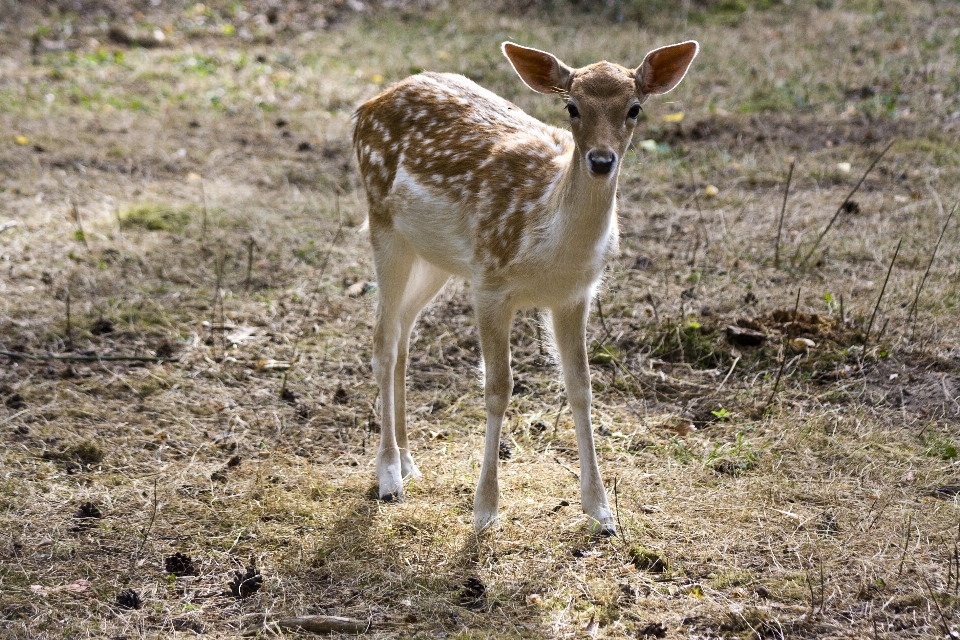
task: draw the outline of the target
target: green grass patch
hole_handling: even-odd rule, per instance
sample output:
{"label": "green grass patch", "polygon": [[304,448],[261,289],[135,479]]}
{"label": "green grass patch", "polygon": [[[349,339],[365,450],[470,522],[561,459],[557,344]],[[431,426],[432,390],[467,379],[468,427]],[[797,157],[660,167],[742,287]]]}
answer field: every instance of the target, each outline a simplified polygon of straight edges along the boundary
{"label": "green grass patch", "polygon": [[120,214],[120,221],[122,229],[142,229],[150,231],[165,231],[175,233],[181,232],[189,222],[194,213],[193,208],[178,208],[173,206],[157,204],[139,204]]}

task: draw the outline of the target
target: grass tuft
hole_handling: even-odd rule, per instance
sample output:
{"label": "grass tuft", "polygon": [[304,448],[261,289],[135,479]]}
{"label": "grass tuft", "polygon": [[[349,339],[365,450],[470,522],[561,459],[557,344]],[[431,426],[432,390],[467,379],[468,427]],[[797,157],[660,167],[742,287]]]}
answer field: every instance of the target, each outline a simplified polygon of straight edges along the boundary
{"label": "grass tuft", "polygon": [[192,208],[178,208],[166,205],[154,204],[140,204],[127,210],[120,215],[120,221],[122,229],[133,229],[137,228],[149,231],[164,231],[174,233],[182,232],[191,219],[196,214]]}

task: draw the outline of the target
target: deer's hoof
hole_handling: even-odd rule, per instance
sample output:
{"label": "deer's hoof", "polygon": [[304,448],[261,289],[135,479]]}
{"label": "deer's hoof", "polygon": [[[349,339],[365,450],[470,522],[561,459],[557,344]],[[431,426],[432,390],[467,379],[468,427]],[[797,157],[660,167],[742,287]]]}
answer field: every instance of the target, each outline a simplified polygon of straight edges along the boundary
{"label": "deer's hoof", "polygon": [[401,475],[404,480],[412,480],[417,481],[421,479],[422,475],[419,469],[408,452],[401,452]]}
{"label": "deer's hoof", "polygon": [[617,535],[615,519],[609,513],[603,513],[598,517],[590,516],[590,523],[591,535],[597,538],[603,538],[616,537]]}
{"label": "deer's hoof", "polygon": [[388,493],[380,495],[380,500],[385,503],[399,503],[403,501],[402,495],[398,492],[388,492]]}
{"label": "deer's hoof", "polygon": [[495,512],[494,514],[476,515],[474,519],[474,526],[475,532],[479,534],[489,531],[500,530],[500,521],[498,516]]}

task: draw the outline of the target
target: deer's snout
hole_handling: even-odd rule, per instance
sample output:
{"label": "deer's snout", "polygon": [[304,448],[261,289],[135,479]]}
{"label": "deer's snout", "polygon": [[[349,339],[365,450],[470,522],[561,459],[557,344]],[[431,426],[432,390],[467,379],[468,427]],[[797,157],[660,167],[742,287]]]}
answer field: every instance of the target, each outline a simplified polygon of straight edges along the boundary
{"label": "deer's snout", "polygon": [[609,149],[591,149],[587,154],[586,158],[590,172],[595,175],[600,176],[606,175],[612,172],[616,162],[617,156],[615,152]]}

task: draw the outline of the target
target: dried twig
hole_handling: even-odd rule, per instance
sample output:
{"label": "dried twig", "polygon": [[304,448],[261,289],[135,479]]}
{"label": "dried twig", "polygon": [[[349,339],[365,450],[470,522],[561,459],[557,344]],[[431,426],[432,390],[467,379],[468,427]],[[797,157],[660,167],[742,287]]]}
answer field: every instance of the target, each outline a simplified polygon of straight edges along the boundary
{"label": "dried twig", "polygon": [[245,289],[249,290],[251,283],[254,250],[257,246],[254,238],[251,236],[248,241],[247,252],[247,267],[245,283]]}
{"label": "dried twig", "polygon": [[0,232],[2,232],[15,227],[20,224],[16,221],[8,221],[0,224]]}
{"label": "dried twig", "polygon": [[554,457],[555,462],[572,475],[573,475],[575,479],[579,482],[580,478],[579,474],[572,469],[557,457]]}
{"label": "dried twig", "polygon": [[774,268],[778,267],[780,263],[780,255],[781,237],[782,229],[788,197],[791,182],[796,160],[792,158],[789,168],[779,220],[775,248]]}
{"label": "dried twig", "polygon": [[898,572],[898,579],[902,574],[907,550],[909,543],[910,531],[912,523],[912,513],[910,513],[908,517],[907,527],[906,525],[903,547]]}
{"label": "dried twig", "polygon": [[620,531],[620,535],[625,545],[629,546],[626,531],[622,523],[620,516],[618,493],[618,486],[619,476],[614,478],[613,489],[617,522]]}
{"label": "dried twig", "polygon": [[276,620],[266,617],[257,627],[245,630],[242,635],[247,636],[256,636],[263,632],[274,634],[280,634],[282,630],[298,632],[327,633],[339,633],[357,635],[370,631],[372,627],[372,620],[362,620],[337,616],[312,615],[299,617],[283,618]]}
{"label": "dried twig", "polygon": [[927,279],[939,247],[946,231],[957,208],[960,203],[959,199],[948,215],[943,226],[923,276],[917,288],[916,294],[909,311],[907,315],[908,319],[914,316],[920,295]]}
{"label": "dried twig", "polygon": [[[220,256],[214,255],[215,287],[215,294],[213,302],[214,306],[214,313],[219,312],[221,325],[226,326],[225,314],[223,302],[223,279],[226,259],[226,255],[221,244]],[[220,334],[221,357],[225,355],[226,347],[226,340],[223,333]],[[213,344],[216,345],[216,339],[214,338]]]}
{"label": "dried twig", "polygon": [[927,589],[929,602],[932,602],[939,615],[942,626],[942,632],[945,637],[952,637],[952,635],[949,624],[929,582],[922,572],[917,572],[923,581]]}
{"label": "dried twig", "polygon": [[[779,388],[779,384],[787,361],[786,344],[784,342],[781,364],[776,377],[774,387],[762,414],[766,414],[772,405],[774,401]],[[798,287],[793,315],[794,324],[796,321],[798,310],[801,288]],[[788,342],[790,338],[788,334]]]}
{"label": "dried twig", "polygon": [[896,141],[894,138],[873,161],[855,186],[840,205],[828,224],[819,235],[813,246],[801,262],[801,266],[806,265],[809,260],[820,244],[826,233],[830,230],[853,196],[858,190],[870,172]]}
{"label": "dried twig", "polygon": [[557,413],[553,427],[553,433],[556,433],[563,410],[566,404],[566,395],[561,395],[561,400],[558,408]]}
{"label": "dried twig", "polygon": [[741,358],[741,356],[737,356],[734,360],[728,372],[723,380],[719,386],[718,385],[717,391],[721,390],[728,380],[732,374],[734,370]]}
{"label": "dried twig", "polygon": [[596,297],[596,302],[599,320],[602,328],[604,332],[604,336],[599,342],[599,344],[605,343],[606,340],[611,334],[610,330],[607,328],[605,320],[603,313],[602,306],[601,296],[598,294]]}
{"label": "dried twig", "polygon": [[142,539],[133,557],[131,564],[131,572],[135,567],[136,563],[148,539],[155,522],[158,511],[157,488],[157,478],[155,475],[153,486],[152,505],[152,509],[149,521],[142,533]]}
{"label": "dried twig", "polygon": [[903,238],[901,237],[899,241],[889,267],[880,293],[874,307],[863,342],[862,347],[865,353],[874,321],[880,304],[884,295],[888,282],[890,276],[901,247]]}
{"label": "dried twig", "polygon": [[66,319],[66,329],[67,345],[71,348],[73,347],[71,313],[71,293],[69,283],[67,285],[65,305]]}
{"label": "dried twig", "polygon": [[[705,249],[709,249],[709,235],[699,199],[699,195],[692,168],[689,169],[691,188],[693,189],[694,199],[698,214],[700,225],[704,233],[704,239]],[[695,264],[696,254],[699,244],[699,236],[695,242],[691,264]]]}
{"label": "dried twig", "polygon": [[[338,227],[333,239],[331,241],[326,254],[316,277],[316,285],[311,297],[315,296],[319,291],[333,250],[342,236],[343,228],[343,221],[340,215],[340,208],[339,191],[335,195],[335,209],[338,219]],[[291,369],[284,373],[281,384],[280,394],[282,398],[285,393],[289,374],[297,362],[297,352],[302,335],[304,326],[309,315],[311,307],[309,301],[304,309],[298,329],[294,337],[292,352],[290,359]]]}
{"label": "dried twig", "polygon": [[200,185],[202,204],[202,226],[200,243],[201,241],[201,247],[205,247],[207,228],[208,211],[204,185],[202,178],[200,180]]}
{"label": "dried twig", "polygon": [[78,231],[77,236],[83,243],[88,252],[91,250],[84,230],[82,226],[80,214],[76,201],[71,200],[71,218],[77,226]]}
{"label": "dried twig", "polygon": [[23,352],[18,352],[0,351],[0,356],[5,356],[14,359],[41,360],[60,361],[89,361],[93,362],[104,361],[129,361],[152,362],[162,362],[168,359],[158,357],[144,356],[120,355],[113,356],[107,355],[69,355],[39,354]]}

